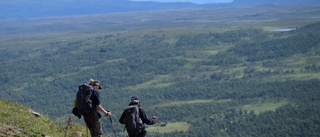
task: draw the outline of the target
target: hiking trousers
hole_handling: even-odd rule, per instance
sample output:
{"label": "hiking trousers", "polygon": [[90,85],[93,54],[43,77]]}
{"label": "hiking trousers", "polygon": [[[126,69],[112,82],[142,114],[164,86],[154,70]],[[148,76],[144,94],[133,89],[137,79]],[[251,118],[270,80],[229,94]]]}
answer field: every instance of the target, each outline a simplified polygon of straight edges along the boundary
{"label": "hiking trousers", "polygon": [[86,124],[90,132],[91,136],[92,137],[101,137],[102,133],[102,129],[100,119],[97,113],[90,113],[88,114],[84,116],[83,115]]}
{"label": "hiking trousers", "polygon": [[128,133],[128,136],[131,137],[146,137],[146,131],[143,131],[137,134],[133,133]]}

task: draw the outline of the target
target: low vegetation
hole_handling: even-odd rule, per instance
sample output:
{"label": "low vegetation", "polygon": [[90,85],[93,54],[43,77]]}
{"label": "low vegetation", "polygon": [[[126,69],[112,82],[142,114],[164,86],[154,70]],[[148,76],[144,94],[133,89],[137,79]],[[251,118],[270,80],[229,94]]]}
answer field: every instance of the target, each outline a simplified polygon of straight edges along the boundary
{"label": "low vegetation", "polygon": [[76,123],[70,123],[69,126],[68,133],[67,131],[68,119],[65,120],[67,124],[63,125],[57,125],[50,119],[46,116],[34,111],[27,107],[22,105],[10,102],[6,100],[0,100],[0,110],[1,108],[0,117],[0,136],[13,137],[28,137],[32,136],[33,137],[52,136],[61,137],[67,134],[71,137],[77,137],[78,133],[82,133],[82,135],[86,135],[85,127],[80,125]]}
{"label": "low vegetation", "polygon": [[190,124],[189,124],[186,122],[165,122],[156,124],[156,126],[148,126],[147,131],[148,132],[150,132],[154,134],[173,133],[171,132],[188,132],[189,128],[190,128]]}

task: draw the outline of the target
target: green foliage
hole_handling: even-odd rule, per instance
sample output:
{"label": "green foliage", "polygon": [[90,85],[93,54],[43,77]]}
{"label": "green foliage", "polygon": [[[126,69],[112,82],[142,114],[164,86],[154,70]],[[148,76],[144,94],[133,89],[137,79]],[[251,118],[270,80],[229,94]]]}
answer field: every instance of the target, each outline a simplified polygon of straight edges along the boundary
{"label": "green foliage", "polygon": [[[62,125],[58,126],[50,119],[46,116],[44,116],[40,114],[40,116],[32,114],[34,113],[36,114],[38,112],[32,112],[30,108],[4,100],[0,100],[0,107],[2,111],[0,113],[0,136],[7,136],[24,137],[28,137],[33,136],[31,137],[53,136],[64,136],[66,132],[66,126]],[[85,127],[82,126],[76,123],[71,123],[70,128],[69,126],[68,134],[70,137],[75,136],[75,132],[81,132],[85,135]],[[67,118],[66,121],[68,120]]]}

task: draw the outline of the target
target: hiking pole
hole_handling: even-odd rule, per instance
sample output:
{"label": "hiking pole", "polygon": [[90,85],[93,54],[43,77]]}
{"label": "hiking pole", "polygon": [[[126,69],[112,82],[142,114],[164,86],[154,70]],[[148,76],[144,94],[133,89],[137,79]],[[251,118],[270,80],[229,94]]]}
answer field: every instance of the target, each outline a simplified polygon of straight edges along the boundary
{"label": "hiking pole", "polygon": [[86,133],[87,137],[89,136],[88,130],[88,126],[86,126]]}
{"label": "hiking pole", "polygon": [[64,137],[67,137],[68,135],[68,131],[72,121],[71,117],[69,117],[66,128],[66,131]]}
{"label": "hiking pole", "polygon": [[156,121],[156,126],[158,134],[158,137],[160,137],[160,133],[158,127],[159,127],[158,118],[156,118],[157,122]]}
{"label": "hiking pole", "polygon": [[116,134],[115,129],[111,116],[109,116],[109,117],[112,127],[115,137],[117,137]]}
{"label": "hiking pole", "polygon": [[[126,128],[124,126],[123,133],[125,134]],[[124,137],[129,137],[128,133],[127,132],[127,136]]]}
{"label": "hiking pole", "polygon": [[156,129],[157,127],[158,137],[160,137],[160,133],[158,128],[159,124],[157,121]]}

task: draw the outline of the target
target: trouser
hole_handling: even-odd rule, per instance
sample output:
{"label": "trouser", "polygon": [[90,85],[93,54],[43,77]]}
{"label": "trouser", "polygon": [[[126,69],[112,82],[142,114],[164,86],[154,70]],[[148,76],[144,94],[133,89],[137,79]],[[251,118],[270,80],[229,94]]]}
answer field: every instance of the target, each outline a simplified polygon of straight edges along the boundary
{"label": "trouser", "polygon": [[101,137],[102,133],[101,122],[100,124],[100,119],[97,113],[90,113],[86,115],[85,114],[84,119],[86,124],[90,132],[91,136],[92,137]]}
{"label": "trouser", "polygon": [[129,137],[146,137],[146,131],[143,131],[137,134],[138,133],[128,133],[129,135]]}

